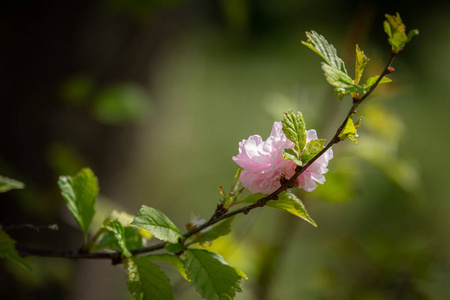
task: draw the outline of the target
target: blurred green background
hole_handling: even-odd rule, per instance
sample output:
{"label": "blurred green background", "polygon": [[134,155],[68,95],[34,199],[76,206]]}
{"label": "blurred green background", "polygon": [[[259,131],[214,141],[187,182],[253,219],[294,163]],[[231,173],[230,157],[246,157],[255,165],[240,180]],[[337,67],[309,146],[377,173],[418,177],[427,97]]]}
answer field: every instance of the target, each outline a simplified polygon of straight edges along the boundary
{"label": "blurred green background", "polygon": [[[273,122],[281,120],[283,111],[290,109],[303,111],[308,128],[316,128],[320,137],[331,138],[351,105],[349,99],[338,102],[322,74],[319,57],[300,44],[305,31],[316,30],[334,44],[351,74],[354,66],[354,49],[356,42],[371,59],[365,77],[380,74],[389,56],[389,49],[382,25],[385,13],[400,13],[408,30],[418,28],[420,33],[394,61],[393,83],[380,87],[359,110],[362,120],[358,146],[348,141],[335,146],[326,184],[311,193],[296,191],[317,224],[316,228],[283,212],[265,208],[235,219],[232,234],[215,242],[212,247],[249,276],[239,299],[450,299],[450,245],[449,162],[446,151],[450,144],[448,131],[450,43],[449,3],[444,2],[267,0],[173,1],[117,0],[61,2],[21,0],[8,2],[0,7],[0,93],[2,140],[0,151],[0,174],[23,181],[27,188],[0,195],[0,223],[4,225],[27,223],[61,225],[58,232],[12,231],[10,235],[24,245],[43,248],[76,249],[81,246],[81,236],[58,193],[56,182],[59,175],[74,175],[82,166],[90,166],[99,177],[101,192],[97,210],[98,223],[115,207],[136,215],[142,203],[162,210],[182,228],[193,215],[206,219],[211,216],[220,198],[217,188],[222,185],[229,190],[237,166],[230,158],[237,153],[239,141],[253,134],[268,137]],[[28,261],[34,271],[27,272],[2,260],[0,272],[1,292],[4,299],[131,299],[126,290],[125,271],[121,266],[111,267],[108,261],[75,261],[29,257]],[[172,278],[176,299],[200,299],[199,295],[168,266],[162,267]]]}

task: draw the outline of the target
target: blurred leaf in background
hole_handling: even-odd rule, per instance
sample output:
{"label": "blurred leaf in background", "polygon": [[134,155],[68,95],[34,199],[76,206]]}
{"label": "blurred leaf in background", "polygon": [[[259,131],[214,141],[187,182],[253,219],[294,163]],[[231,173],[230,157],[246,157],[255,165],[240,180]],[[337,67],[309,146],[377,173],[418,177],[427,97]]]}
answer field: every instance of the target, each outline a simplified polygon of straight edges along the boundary
{"label": "blurred leaf in background", "polygon": [[121,84],[107,87],[97,93],[93,100],[92,114],[98,120],[107,124],[116,125],[138,121],[148,114],[149,111],[150,101],[148,94],[144,89],[134,84]]}

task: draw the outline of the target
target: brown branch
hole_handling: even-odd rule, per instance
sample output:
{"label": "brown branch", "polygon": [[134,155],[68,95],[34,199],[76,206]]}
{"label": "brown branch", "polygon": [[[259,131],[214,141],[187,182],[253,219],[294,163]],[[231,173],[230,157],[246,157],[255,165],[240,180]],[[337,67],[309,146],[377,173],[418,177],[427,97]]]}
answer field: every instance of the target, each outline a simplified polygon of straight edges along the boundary
{"label": "brown branch", "polygon": [[[294,186],[295,180],[313,163],[330,148],[341,141],[340,135],[344,128],[348,119],[356,113],[358,107],[376,88],[384,77],[394,71],[391,65],[397,53],[391,52],[390,58],[385,68],[377,80],[366,93],[360,98],[353,98],[353,104],[346,117],[328,144],[315,156],[303,166],[297,166],[295,173],[292,177],[284,181],[278,189],[272,193],[260,199],[255,203],[230,212],[225,212],[222,205],[219,205],[214,214],[206,223],[194,229],[183,234],[183,238],[188,238],[206,228],[221,221],[241,213],[246,215],[252,210],[256,208],[265,206],[268,201],[273,200],[277,200],[280,193]],[[62,251],[34,249],[16,244],[16,249],[21,256],[30,256],[53,257],[79,259],[111,259],[114,265],[122,262],[122,252],[120,251],[107,253],[103,252],[86,253],[75,251]],[[164,248],[167,242],[162,242],[151,246],[137,249],[130,251],[133,255],[137,255],[156,251]]]}

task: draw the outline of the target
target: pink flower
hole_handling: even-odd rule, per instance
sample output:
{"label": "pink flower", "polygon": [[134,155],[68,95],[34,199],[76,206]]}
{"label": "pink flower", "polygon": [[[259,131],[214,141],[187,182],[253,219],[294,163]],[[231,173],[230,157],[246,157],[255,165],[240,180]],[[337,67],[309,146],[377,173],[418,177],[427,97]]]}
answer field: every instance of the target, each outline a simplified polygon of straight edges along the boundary
{"label": "pink flower", "polygon": [[[253,135],[239,143],[239,154],[232,158],[243,170],[240,175],[241,184],[252,193],[257,193],[270,194],[280,187],[280,180],[283,176],[289,179],[295,172],[296,165],[293,161],[284,159],[282,155],[283,149],[289,148],[294,149],[294,143],[287,138],[283,131],[281,122],[275,122],[272,129],[271,134],[265,142],[259,135]],[[324,174],[328,171],[327,167],[329,162],[333,157],[332,149],[330,148],[296,179],[297,186],[311,193],[317,186],[316,182],[323,184],[325,180]],[[307,130],[307,142],[318,138],[315,130]]]}

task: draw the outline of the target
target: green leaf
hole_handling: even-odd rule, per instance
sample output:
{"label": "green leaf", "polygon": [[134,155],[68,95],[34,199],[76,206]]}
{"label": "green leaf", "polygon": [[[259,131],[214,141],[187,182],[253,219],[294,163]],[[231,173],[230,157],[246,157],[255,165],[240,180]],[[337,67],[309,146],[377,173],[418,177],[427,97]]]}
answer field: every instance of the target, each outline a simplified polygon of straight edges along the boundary
{"label": "green leaf", "polygon": [[314,139],[316,140],[311,140],[306,146],[303,152],[302,157],[303,162],[306,163],[319,153],[323,148],[324,150],[325,139]]}
{"label": "green leaf", "polygon": [[292,149],[283,149],[282,155],[284,159],[289,160],[291,160],[295,162],[298,166],[302,166],[302,162],[298,157],[297,153]]}
{"label": "green leaf", "polygon": [[357,84],[358,84],[362,76],[364,68],[365,68],[370,59],[366,57],[363,51],[361,50],[360,49],[358,45],[356,45],[356,54],[355,73],[355,78],[354,83]]}
{"label": "green leaf", "polygon": [[99,192],[98,183],[97,179],[92,171],[88,168],[83,168],[75,177],[65,176],[60,176],[58,183],[63,197],[68,208],[82,229],[85,242],[86,240],[86,236],[91,222],[95,213],[95,209],[94,208],[96,199]]}
{"label": "green leaf", "polygon": [[[311,224],[316,227],[317,226],[313,219],[309,215],[306,210],[301,200],[294,194],[288,191],[283,191],[285,192],[280,193],[277,200],[271,200],[267,202],[266,206],[286,211],[299,217],[303,219]],[[252,204],[257,202],[261,198],[253,197],[249,197],[241,201]]]}
{"label": "green leaf", "polygon": [[404,47],[412,38],[414,36],[419,34],[419,31],[416,29],[410,31],[406,36],[405,30],[406,28],[401,19],[400,15],[398,13],[394,16],[387,14],[385,15],[386,19],[384,22],[384,29],[388,36],[388,41],[391,46],[394,53],[397,53],[404,48]]}
{"label": "green leaf", "polygon": [[156,261],[166,262],[169,263],[176,268],[178,272],[182,275],[182,277],[189,281],[189,280],[187,276],[183,261],[177,256],[176,255],[168,254],[158,254],[156,255],[149,255],[145,257],[149,259],[149,260]]}
{"label": "green leaf", "polygon": [[335,48],[332,44],[329,44],[327,40],[321,35],[314,31],[309,32],[305,32],[308,39],[307,42],[302,42],[303,45],[305,45],[323,58],[327,64],[346,74],[347,74],[346,68],[344,63],[342,59],[338,57],[337,52]]}
{"label": "green leaf", "polygon": [[354,83],[350,76],[338,69],[334,67],[324,63],[322,63],[322,68],[325,74],[326,79],[328,83],[337,88],[340,93],[345,95],[353,93],[364,94],[365,90],[360,86]]}
{"label": "green leaf", "polygon": [[279,209],[283,210],[301,218],[311,224],[315,227],[317,227],[317,225],[313,219],[309,215],[304,205],[300,199],[294,194],[288,191],[283,191],[285,192],[280,193],[278,200],[272,200],[267,203],[268,206]]}
{"label": "green leaf", "polygon": [[182,236],[179,230],[167,216],[160,211],[156,209],[143,205],[139,214],[135,218],[132,223],[137,226],[144,228],[157,238],[161,240],[167,241],[174,244],[179,242],[178,241]]}
{"label": "green leaf", "polygon": [[282,122],[283,127],[283,131],[288,139],[292,141],[295,145],[294,147],[297,153],[297,157],[303,150],[306,144],[306,127],[303,116],[301,112],[298,112],[296,116],[292,111],[287,111],[289,112],[285,113]]}
{"label": "green leaf", "polygon": [[23,189],[25,185],[21,182],[14,179],[8,178],[9,177],[0,176],[0,193],[6,192],[12,189]]}
{"label": "green leaf", "polygon": [[126,260],[126,265],[128,270],[127,279],[128,290],[129,290],[136,300],[148,300],[152,299],[165,300],[169,300],[174,299],[171,285],[168,277],[162,272],[158,266],[150,262],[147,257],[140,257],[136,258],[130,258]]}
{"label": "green leaf", "polygon": [[117,242],[117,243],[123,252],[123,254],[127,257],[131,257],[132,255],[129,251],[127,246],[126,239],[126,235],[125,230],[122,224],[117,220],[113,221],[109,221],[104,224],[103,227],[107,230],[113,234]]}
{"label": "green leaf", "polygon": [[[355,126],[355,125],[352,118],[354,116],[350,116],[347,120],[346,124],[343,130],[339,136],[340,139],[342,140],[346,138],[350,139],[352,141],[356,144],[357,144],[357,142],[356,138],[358,137],[357,130],[357,126]],[[358,120],[358,128],[360,122]]]}
{"label": "green leaf", "polygon": [[18,264],[22,267],[28,270],[32,270],[31,269],[17,252],[14,246],[16,242],[12,239],[9,236],[4,230],[0,229],[0,258],[8,259],[9,260],[14,262]]}
{"label": "green leaf", "polygon": [[[141,248],[145,246],[144,239],[143,239],[140,231],[137,227],[133,226],[124,226],[124,238],[126,245],[127,249],[130,250]],[[92,251],[97,251],[104,248],[108,248],[117,251],[123,251],[122,247],[120,246],[116,237],[113,232],[109,231],[105,231],[101,239],[97,244],[93,245],[90,249]]]}
{"label": "green leaf", "polygon": [[186,252],[185,266],[186,272],[192,284],[201,295],[203,298],[210,299],[224,300],[233,299],[235,296],[236,292],[242,292],[242,280],[246,278],[245,274],[241,271],[228,265],[218,254],[205,250],[195,249],[191,249]]}
{"label": "green leaf", "polygon": [[184,251],[184,245],[182,243],[178,243],[172,244],[173,243],[169,243],[164,247],[168,252],[176,254],[181,252]]}
{"label": "green leaf", "polygon": [[[378,80],[379,76],[372,76],[374,77],[370,77],[367,81],[363,86],[363,87],[366,91],[370,89],[376,82]],[[392,82],[392,80],[386,77],[383,77],[378,84],[381,84],[388,83]]]}
{"label": "green leaf", "polygon": [[234,219],[234,217],[232,217],[227,219],[212,227],[212,228],[205,232],[199,232],[200,235],[195,238],[194,239],[190,244],[198,243],[202,243],[215,240],[216,239],[222,236],[229,234],[231,231],[231,226]]}

